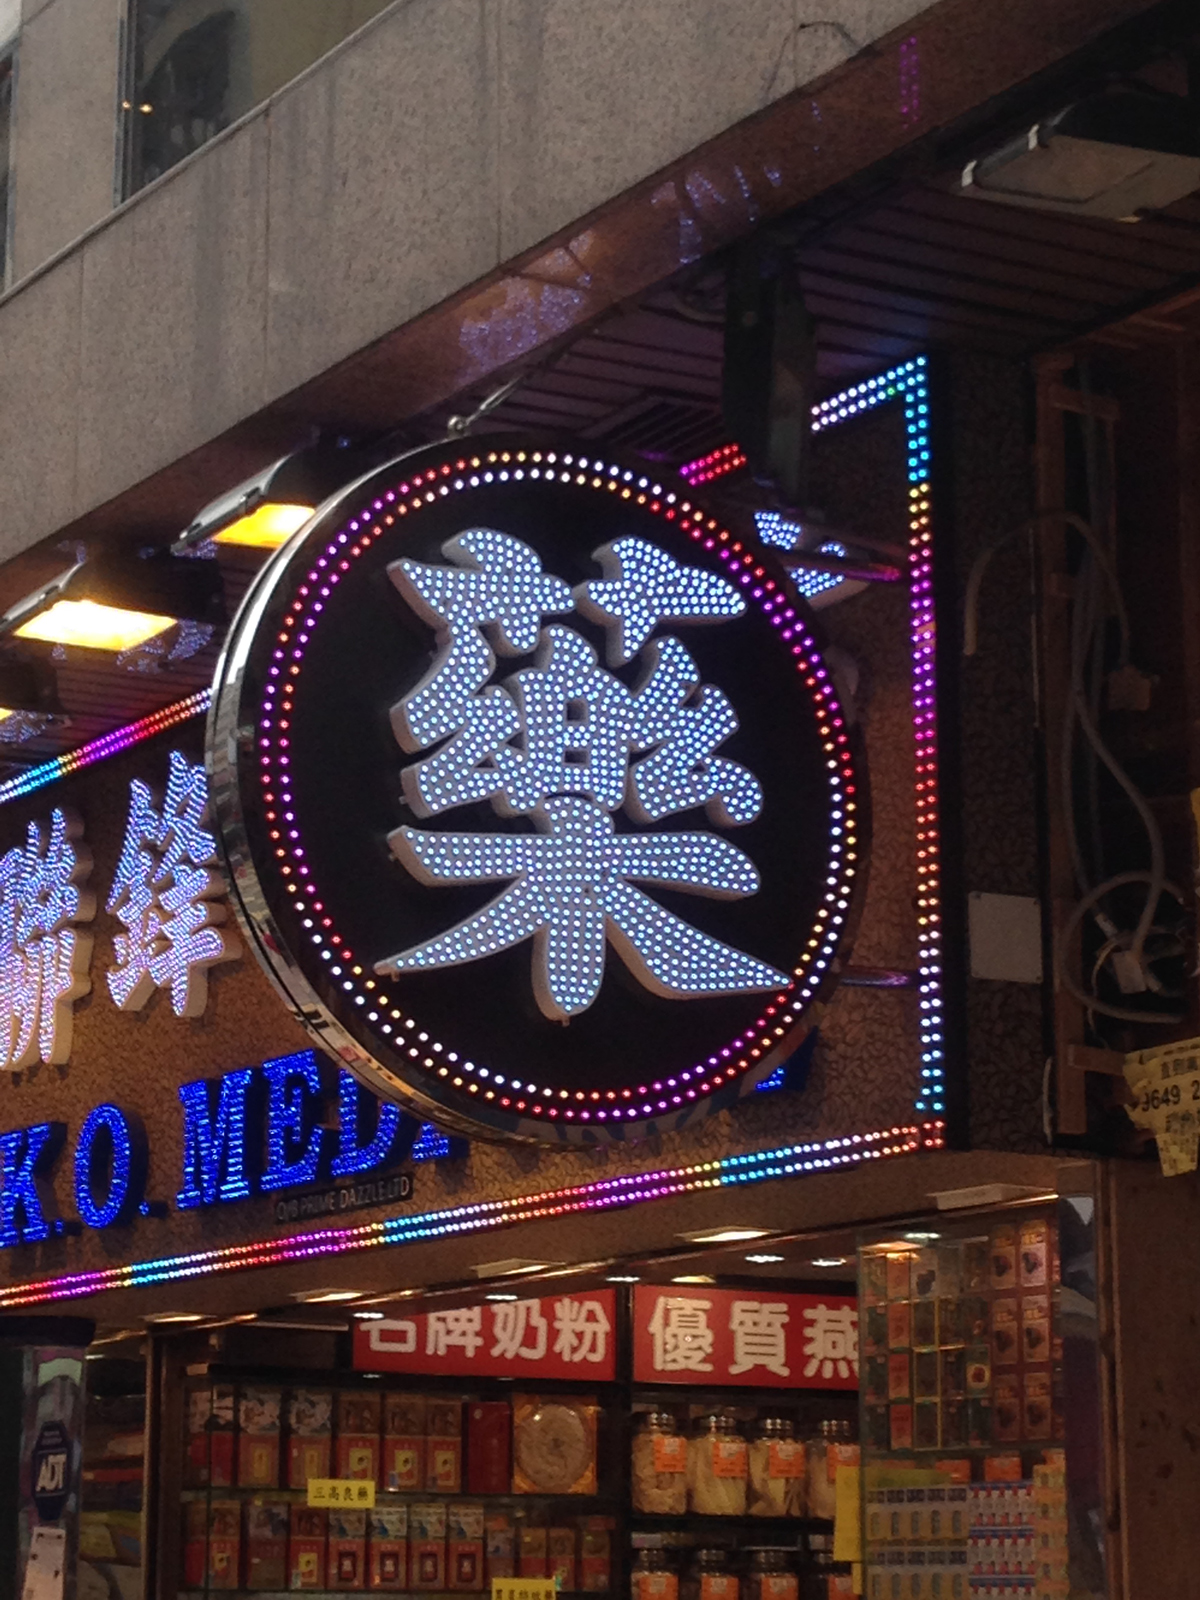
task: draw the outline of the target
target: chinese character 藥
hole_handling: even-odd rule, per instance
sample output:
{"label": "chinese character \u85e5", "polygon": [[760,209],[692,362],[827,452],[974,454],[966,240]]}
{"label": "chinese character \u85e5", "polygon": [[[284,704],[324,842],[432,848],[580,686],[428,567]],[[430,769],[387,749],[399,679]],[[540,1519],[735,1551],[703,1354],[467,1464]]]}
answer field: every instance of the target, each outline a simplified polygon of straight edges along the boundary
{"label": "chinese character \u85e5", "polygon": [[39,1062],[62,1064],[69,1057],[74,1001],[89,991],[88,965],[93,935],[78,926],[91,920],[95,910],[94,896],[84,887],[92,867],[91,855],[81,841],[82,825],[74,814],[55,808],[48,829],[29,823],[25,844],[8,851],[0,861],[0,1066],[19,1069]]}
{"label": "chinese character \u85e5", "polygon": [[182,1018],[202,1015],[207,999],[207,972],[212,965],[235,958],[240,952],[236,938],[223,925],[227,909],[213,898],[222,892],[214,836],[202,826],[209,798],[203,765],[191,765],[179,752],[171,751],[167,789],[161,807],[155,805],[150,789],[141,780],[133,780],[124,842],[107,905],[127,929],[115,937],[116,962],[107,975],[108,988],[120,1009],[141,1009],[156,988],[169,988],[173,1012]]}
{"label": "chinese character \u85e5", "polygon": [[[675,999],[767,991],[788,983],[785,973],[691,925],[637,885],[731,900],[758,892],[759,872],[743,852],[710,830],[645,832],[669,815],[700,809],[709,824],[726,829],[754,821],[762,810],[762,788],[750,769],[717,753],[740,725],[722,690],[705,683],[686,645],[674,633],[651,637],[662,624],[713,624],[742,615],[746,601],[722,575],[679,564],[669,553],[639,538],[622,538],[594,553],[604,577],[572,588],[544,570],[534,549],[499,531],[473,527],[444,546],[450,567],[400,560],[388,570],[404,599],[436,633],[439,648],[431,669],[391,714],[396,739],[407,753],[425,752],[401,773],[405,799],[418,818],[487,800],[499,817],[526,816],[533,832],[454,833],[399,827],[388,837],[392,850],[416,881],[432,885],[506,883],[497,897],[444,933],[376,963],[380,975],[462,965],[531,939],[535,1002],[550,1020],[564,1021],[590,1008],[600,990],[609,942],[638,981],[655,994]],[[580,631],[545,619],[574,612],[605,628],[607,666]],[[492,682],[498,653],[533,660],[501,682]],[[628,683],[615,672],[637,659],[639,675]],[[622,810],[635,831],[617,830],[612,814]]]}

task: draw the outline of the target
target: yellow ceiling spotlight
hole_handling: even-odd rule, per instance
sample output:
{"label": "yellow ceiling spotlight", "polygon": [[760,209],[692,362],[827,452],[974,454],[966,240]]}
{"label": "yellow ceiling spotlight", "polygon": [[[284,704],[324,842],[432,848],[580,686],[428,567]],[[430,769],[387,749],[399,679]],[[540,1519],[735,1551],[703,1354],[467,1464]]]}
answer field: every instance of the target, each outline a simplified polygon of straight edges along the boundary
{"label": "yellow ceiling spotlight", "polygon": [[164,632],[176,624],[176,617],[116,607],[85,599],[77,600],[60,599],[12,631],[15,637],[115,652],[130,649]]}
{"label": "yellow ceiling spotlight", "polygon": [[279,503],[263,503],[226,526],[212,536],[216,544],[240,545],[251,548],[271,550],[278,548],[312,516],[314,508],[307,504]]}
{"label": "yellow ceiling spotlight", "polygon": [[11,607],[0,619],[0,638],[35,641],[119,653],[159,636],[184,619],[216,623],[224,618],[222,580],[213,563],[179,560],[159,550],[140,555],[108,554],[79,562]]}

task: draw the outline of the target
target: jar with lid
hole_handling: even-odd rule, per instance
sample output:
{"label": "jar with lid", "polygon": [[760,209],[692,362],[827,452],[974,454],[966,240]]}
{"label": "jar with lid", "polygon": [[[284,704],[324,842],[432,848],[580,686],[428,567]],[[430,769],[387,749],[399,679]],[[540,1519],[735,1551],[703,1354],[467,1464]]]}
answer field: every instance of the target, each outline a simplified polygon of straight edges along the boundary
{"label": "jar with lid", "polygon": [[766,1416],[759,1419],[748,1448],[748,1514],[767,1517],[804,1516],[807,1501],[806,1486],[805,1446],[796,1440],[794,1426],[790,1419],[776,1416]]}
{"label": "jar with lid", "polygon": [[735,1417],[727,1411],[718,1411],[699,1418],[696,1435],[689,1441],[688,1468],[689,1509],[695,1514],[741,1516],[746,1515],[747,1463],[747,1443],[738,1431]]}
{"label": "jar with lid", "polygon": [[703,1547],[694,1551],[687,1573],[681,1585],[681,1600],[739,1600],[739,1585],[737,1576],[729,1565],[729,1552],[722,1548]]}
{"label": "jar with lid", "polygon": [[631,1584],[632,1600],[679,1600],[679,1582],[677,1573],[668,1562],[666,1551],[661,1548],[644,1548],[639,1551],[631,1572]]}
{"label": "jar with lid", "polygon": [[684,1515],[687,1510],[688,1441],[679,1431],[675,1417],[669,1412],[657,1410],[641,1414],[631,1445],[632,1504],[635,1511],[656,1515]]}
{"label": "jar with lid", "polygon": [[807,1468],[807,1510],[810,1517],[829,1520],[834,1519],[836,1506],[836,1473],[839,1464],[851,1464],[856,1453],[851,1443],[851,1424],[845,1420],[827,1419],[821,1422],[819,1436],[806,1442]]}
{"label": "jar with lid", "polygon": [[741,1600],[799,1600],[799,1578],[789,1561],[790,1551],[778,1548],[751,1548],[749,1552],[749,1564],[742,1581]]}

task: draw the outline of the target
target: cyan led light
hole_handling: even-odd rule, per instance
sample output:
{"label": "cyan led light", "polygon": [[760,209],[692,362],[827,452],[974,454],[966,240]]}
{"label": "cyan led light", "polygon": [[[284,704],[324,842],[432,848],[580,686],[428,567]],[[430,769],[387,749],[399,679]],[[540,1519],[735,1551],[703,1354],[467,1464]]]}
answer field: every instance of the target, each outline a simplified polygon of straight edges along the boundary
{"label": "cyan led light", "polygon": [[[85,1225],[98,1229],[130,1221],[137,1213],[144,1196],[148,1146],[144,1127],[139,1118],[109,1102],[94,1108],[85,1119],[77,1138],[74,1157],[74,1193],[76,1209]],[[101,1201],[96,1198],[98,1179],[97,1140],[103,1149],[107,1144],[107,1191]]]}

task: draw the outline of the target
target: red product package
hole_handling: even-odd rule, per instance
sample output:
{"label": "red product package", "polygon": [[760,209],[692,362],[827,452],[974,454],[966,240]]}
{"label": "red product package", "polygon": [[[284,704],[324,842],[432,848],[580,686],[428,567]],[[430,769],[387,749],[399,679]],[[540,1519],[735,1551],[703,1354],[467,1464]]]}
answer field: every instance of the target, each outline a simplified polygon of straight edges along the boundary
{"label": "red product package", "polygon": [[234,1483],[235,1393],[232,1384],[205,1385],[189,1391],[187,1406],[187,1441],[184,1480],[187,1486],[228,1488]]}
{"label": "red product package", "polygon": [[329,1515],[326,1578],[326,1586],[332,1590],[351,1590],[364,1588],[366,1579],[366,1512],[331,1508]]}
{"label": "red product package", "polygon": [[496,1578],[507,1578],[515,1575],[515,1526],[511,1513],[502,1511],[494,1512],[485,1513],[485,1576],[488,1586]]}
{"label": "red product package", "polygon": [[[580,1588],[586,1592],[607,1592],[611,1584],[611,1553],[613,1518],[592,1517],[583,1519],[580,1536]],[[736,1576],[731,1574],[734,1586],[731,1595],[736,1596]]]}
{"label": "red product package", "polygon": [[281,1408],[283,1392],[274,1388],[245,1387],[240,1390],[238,1400],[238,1483],[240,1487],[271,1488],[279,1486]]}
{"label": "red product package", "polygon": [[430,1397],[427,1403],[426,1475],[425,1489],[455,1494],[461,1492],[462,1448],[462,1401]]}
{"label": "red product package", "polygon": [[509,1492],[511,1484],[511,1456],[512,1422],[510,1405],[504,1401],[470,1402],[467,1411],[466,1466],[466,1490],[473,1494],[501,1494]]}
{"label": "red product package", "polygon": [[416,1591],[443,1591],[446,1587],[446,1536],[447,1520],[445,1503],[414,1503],[409,1508],[409,1589]]}
{"label": "red product package", "polygon": [[335,1477],[342,1479],[363,1479],[378,1480],[380,1444],[381,1403],[379,1394],[363,1391],[342,1391],[337,1395],[336,1408],[337,1419],[336,1464]]}
{"label": "red product package", "polygon": [[287,1585],[288,1573],[289,1508],[286,1502],[252,1500],[244,1506],[245,1532],[244,1542],[245,1588],[255,1590],[281,1590]]}
{"label": "red product package", "polygon": [[290,1394],[287,1410],[289,1435],[287,1481],[290,1488],[305,1488],[310,1478],[327,1478],[331,1476],[333,1396],[331,1391],[299,1389]]}
{"label": "red product package", "polygon": [[237,1501],[212,1501],[206,1506],[202,1500],[187,1503],[185,1511],[184,1582],[190,1588],[217,1590],[234,1590],[239,1588],[241,1507]]}
{"label": "red product package", "polygon": [[408,1506],[380,1506],[368,1513],[369,1542],[369,1584],[372,1590],[391,1591],[404,1591],[408,1586]]}
{"label": "red product package", "polygon": [[381,1483],[386,1490],[421,1491],[425,1486],[426,1439],[426,1399],[423,1395],[404,1392],[393,1392],[385,1395],[383,1405],[383,1435]]}
{"label": "red product package", "polygon": [[288,1550],[288,1587],[292,1590],[317,1590],[325,1587],[327,1515],[322,1509],[293,1504],[290,1509],[290,1520]]}
{"label": "red product package", "polygon": [[481,1591],[484,1584],[484,1508],[481,1503],[453,1502],[447,1508],[447,1588],[451,1590]]}

